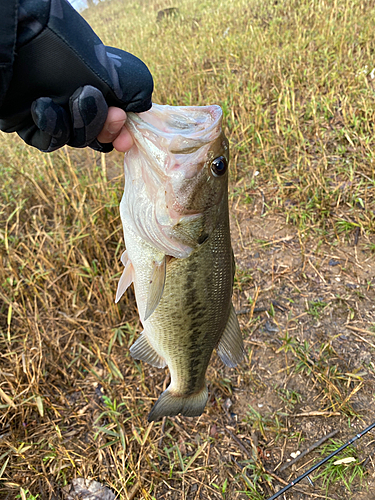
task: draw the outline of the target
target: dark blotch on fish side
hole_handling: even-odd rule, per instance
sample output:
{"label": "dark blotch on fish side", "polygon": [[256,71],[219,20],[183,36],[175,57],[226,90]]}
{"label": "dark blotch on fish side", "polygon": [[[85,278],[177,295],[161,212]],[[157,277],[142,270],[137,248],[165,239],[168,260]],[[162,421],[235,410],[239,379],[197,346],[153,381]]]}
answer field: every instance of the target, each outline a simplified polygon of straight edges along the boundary
{"label": "dark blotch on fish side", "polygon": [[202,388],[197,388],[199,374],[201,373],[201,366],[199,362],[196,361],[200,359],[202,349],[202,340],[201,335],[205,317],[205,309],[199,299],[199,295],[196,284],[192,278],[198,270],[198,265],[193,259],[190,263],[185,282],[186,292],[186,303],[187,315],[190,320],[189,329],[191,333],[190,335],[188,348],[190,355],[190,365],[188,369],[189,387],[191,387],[191,394]]}

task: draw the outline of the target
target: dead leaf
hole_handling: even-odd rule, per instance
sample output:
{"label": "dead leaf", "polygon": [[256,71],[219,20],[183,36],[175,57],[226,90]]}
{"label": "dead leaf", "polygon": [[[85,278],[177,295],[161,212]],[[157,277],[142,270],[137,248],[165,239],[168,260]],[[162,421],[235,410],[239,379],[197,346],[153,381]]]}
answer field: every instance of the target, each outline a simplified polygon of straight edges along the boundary
{"label": "dead leaf", "polygon": [[115,500],[116,496],[110,489],[102,485],[96,481],[82,478],[73,479],[71,484],[66,486],[62,489],[64,494],[65,500]]}
{"label": "dead leaf", "polygon": [[347,458],[340,459],[335,461],[333,464],[334,465],[348,464],[354,461],[356,461],[356,458],[352,457],[345,457]]}

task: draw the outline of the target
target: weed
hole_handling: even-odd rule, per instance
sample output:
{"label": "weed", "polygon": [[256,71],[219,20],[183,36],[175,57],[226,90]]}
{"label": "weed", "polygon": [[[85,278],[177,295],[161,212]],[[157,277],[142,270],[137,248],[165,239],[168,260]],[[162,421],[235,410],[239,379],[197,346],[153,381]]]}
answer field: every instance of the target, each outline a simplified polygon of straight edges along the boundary
{"label": "weed", "polygon": [[241,492],[246,494],[246,496],[252,500],[260,500],[264,499],[265,495],[265,485],[271,486],[273,481],[272,477],[266,472],[263,465],[260,460],[256,458],[256,459],[244,461],[240,463],[242,470],[238,477],[242,479],[246,486],[246,490]]}
{"label": "weed", "polygon": [[320,318],[321,314],[327,306],[328,305],[326,302],[322,301],[309,301],[308,304],[308,313],[312,316],[318,319]]}
{"label": "weed", "polygon": [[339,233],[349,233],[353,231],[354,229],[362,227],[358,223],[342,219],[337,221],[336,224],[337,229]]}
{"label": "weed", "polygon": [[[339,481],[343,483],[349,492],[354,481],[359,481],[361,484],[365,474],[365,470],[358,458],[358,453],[355,447],[349,446],[338,455],[329,460],[319,471],[315,476],[315,480],[321,479],[327,493],[329,488],[329,487]],[[322,447],[321,452],[322,455],[326,455],[331,453],[343,445],[344,443],[339,441],[331,440],[329,441],[331,442]]]}
{"label": "weed", "polygon": [[247,484],[248,488],[246,491],[240,491],[240,493],[242,493],[246,495],[250,500],[264,500],[264,495],[258,491],[257,490],[255,486],[249,482],[248,478],[247,480]]}
{"label": "weed", "polygon": [[280,398],[286,405],[289,409],[293,409],[293,407],[297,404],[301,402],[302,398],[301,394],[300,394],[296,391],[281,387],[279,387],[276,389]]}
{"label": "weed", "polygon": [[95,441],[101,433],[107,436],[111,439],[102,446],[102,448],[108,447],[117,444],[119,441],[124,451],[127,449],[124,431],[124,423],[132,417],[124,418],[119,409],[125,406],[124,402],[117,404],[116,400],[113,401],[108,397],[104,395],[101,397],[106,408],[97,418],[95,422],[96,423],[103,419],[109,420],[108,423],[98,427],[94,436]]}
{"label": "weed", "polygon": [[278,347],[277,353],[281,352],[282,351],[286,353],[290,352],[294,353],[296,352],[297,342],[296,338],[290,335],[288,331],[286,329],[284,337],[280,339],[282,345],[279,349]]}
{"label": "weed", "polygon": [[40,498],[40,495],[38,494],[34,495],[30,493],[28,489],[25,489],[21,488],[21,493],[15,496],[17,497],[14,498],[18,498],[22,500],[36,500]]}
{"label": "weed", "polygon": [[238,269],[237,268],[236,273],[234,279],[234,288],[239,290],[242,291],[243,287],[253,281],[253,279],[251,275],[252,274],[247,271],[245,271]]}
{"label": "weed", "polygon": [[279,418],[285,416],[279,411],[272,413],[268,413],[265,415],[263,415],[259,412],[249,405],[249,410],[246,417],[245,422],[251,425],[252,429],[259,431],[263,438],[267,440],[266,434],[267,432],[276,433],[275,441],[276,441],[283,436],[286,430]]}
{"label": "weed", "polygon": [[212,483],[212,487],[213,486],[217,489],[218,489],[220,493],[222,498],[225,500],[226,496],[226,492],[228,484],[228,479],[226,478],[223,483],[221,487],[215,483]]}

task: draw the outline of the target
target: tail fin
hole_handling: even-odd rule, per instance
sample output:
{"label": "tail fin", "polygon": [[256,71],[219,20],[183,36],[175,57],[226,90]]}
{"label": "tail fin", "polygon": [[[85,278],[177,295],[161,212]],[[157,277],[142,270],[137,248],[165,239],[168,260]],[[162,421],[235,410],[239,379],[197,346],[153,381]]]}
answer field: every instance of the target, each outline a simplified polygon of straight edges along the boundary
{"label": "tail fin", "polygon": [[200,392],[189,395],[182,396],[180,395],[174,395],[168,387],[161,395],[152,409],[148,417],[148,421],[154,421],[166,416],[174,416],[181,413],[183,415],[192,417],[201,415],[203,413],[208,397],[208,390],[206,384]]}

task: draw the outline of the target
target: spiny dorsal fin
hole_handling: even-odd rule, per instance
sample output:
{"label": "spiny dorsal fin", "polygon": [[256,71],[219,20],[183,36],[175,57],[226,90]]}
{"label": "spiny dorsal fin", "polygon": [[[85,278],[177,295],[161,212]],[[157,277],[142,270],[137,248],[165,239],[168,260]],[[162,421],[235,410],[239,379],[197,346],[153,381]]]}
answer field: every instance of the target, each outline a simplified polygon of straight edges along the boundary
{"label": "spiny dorsal fin", "polygon": [[136,341],[130,348],[130,353],[134,359],[141,360],[150,364],[158,368],[165,368],[166,364],[165,360],[156,352],[149,342],[146,334],[143,331],[140,336]]}
{"label": "spiny dorsal fin", "polygon": [[120,299],[126,290],[130,285],[133,281],[134,277],[134,271],[133,266],[130,260],[127,256],[126,250],[121,256],[121,260],[125,268],[122,274],[118,283],[117,293],[116,294],[115,303],[117,303]]}
{"label": "spiny dorsal fin", "polygon": [[148,292],[147,300],[146,309],[144,316],[144,322],[149,318],[156,308],[160,301],[164,290],[165,281],[166,277],[166,255],[161,262],[155,262]]}
{"label": "spiny dorsal fin", "polygon": [[233,305],[232,303],[230,313],[226,327],[217,348],[217,352],[222,361],[228,366],[232,368],[242,361],[245,355],[245,353],[241,331]]}

